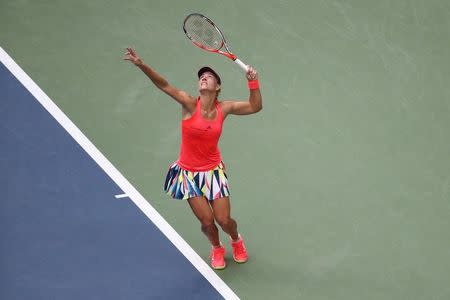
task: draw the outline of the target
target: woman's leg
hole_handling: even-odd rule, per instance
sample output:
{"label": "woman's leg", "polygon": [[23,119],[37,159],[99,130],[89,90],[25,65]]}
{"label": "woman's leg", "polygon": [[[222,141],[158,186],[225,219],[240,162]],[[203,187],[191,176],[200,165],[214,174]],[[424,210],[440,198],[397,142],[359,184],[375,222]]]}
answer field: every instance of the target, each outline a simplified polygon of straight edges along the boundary
{"label": "woman's leg", "polygon": [[213,211],[214,217],[217,222],[226,233],[234,240],[238,240],[239,236],[238,237],[237,225],[236,221],[230,217],[230,213],[231,209],[229,197],[223,197],[210,201]]}
{"label": "woman's leg", "polygon": [[203,197],[194,197],[187,200],[193,212],[200,222],[201,224],[201,228],[202,232],[206,235],[210,242],[212,246],[216,247],[220,246],[220,243],[218,229],[214,222],[214,215],[212,210],[209,204],[207,199]]}
{"label": "woman's leg", "polygon": [[238,233],[236,221],[230,217],[230,204],[229,197],[222,197],[224,198],[219,198],[210,202],[213,209],[214,216],[216,220],[225,232],[232,238],[231,245],[233,249],[233,257],[236,262],[240,263],[244,263],[248,260],[248,256],[246,248],[244,242],[242,238]]}

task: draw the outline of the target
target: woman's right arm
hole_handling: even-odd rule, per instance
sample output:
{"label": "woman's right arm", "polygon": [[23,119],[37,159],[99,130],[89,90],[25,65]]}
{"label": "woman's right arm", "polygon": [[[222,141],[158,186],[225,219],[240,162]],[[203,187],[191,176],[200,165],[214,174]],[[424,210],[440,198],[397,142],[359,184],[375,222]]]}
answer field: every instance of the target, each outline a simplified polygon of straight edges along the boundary
{"label": "woman's right arm", "polygon": [[192,107],[195,107],[196,100],[186,92],[178,89],[173,86],[164,78],[149,66],[143,62],[143,61],[139,56],[133,48],[127,48],[124,59],[129,61],[141,69],[154,84],[158,88],[170,96],[178,102],[189,111],[191,111]]}

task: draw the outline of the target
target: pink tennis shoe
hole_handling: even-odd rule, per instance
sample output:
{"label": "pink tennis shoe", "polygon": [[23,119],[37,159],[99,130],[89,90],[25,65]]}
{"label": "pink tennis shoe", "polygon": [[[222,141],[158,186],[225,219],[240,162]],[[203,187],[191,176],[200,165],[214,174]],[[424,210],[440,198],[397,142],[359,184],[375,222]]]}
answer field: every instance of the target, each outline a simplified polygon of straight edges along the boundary
{"label": "pink tennis shoe", "polygon": [[239,236],[239,240],[237,241],[231,241],[231,245],[233,249],[233,259],[238,263],[244,263],[248,260],[248,256],[244,241],[240,234]]}
{"label": "pink tennis shoe", "polygon": [[219,246],[221,247],[212,247],[210,256],[211,258],[211,267],[216,270],[221,270],[225,268],[226,267],[225,258],[224,259],[225,253],[225,247],[222,245]]}

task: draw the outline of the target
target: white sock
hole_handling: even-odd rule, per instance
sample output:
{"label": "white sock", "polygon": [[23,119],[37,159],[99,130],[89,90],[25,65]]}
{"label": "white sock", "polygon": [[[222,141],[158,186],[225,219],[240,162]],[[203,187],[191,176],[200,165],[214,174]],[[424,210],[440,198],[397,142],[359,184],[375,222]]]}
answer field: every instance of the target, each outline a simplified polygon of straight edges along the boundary
{"label": "white sock", "polygon": [[233,240],[231,237],[230,235],[230,238],[233,243],[234,242],[238,242],[241,238],[241,236],[238,232],[238,239],[237,240]]}

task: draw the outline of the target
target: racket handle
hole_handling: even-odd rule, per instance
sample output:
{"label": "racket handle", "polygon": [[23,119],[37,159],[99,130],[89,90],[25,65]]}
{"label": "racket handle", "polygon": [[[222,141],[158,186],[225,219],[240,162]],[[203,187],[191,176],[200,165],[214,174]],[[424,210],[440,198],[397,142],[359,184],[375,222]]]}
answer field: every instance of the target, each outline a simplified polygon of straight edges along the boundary
{"label": "racket handle", "polygon": [[237,58],[233,61],[237,64],[246,72],[248,71],[248,66],[242,62],[242,61]]}

